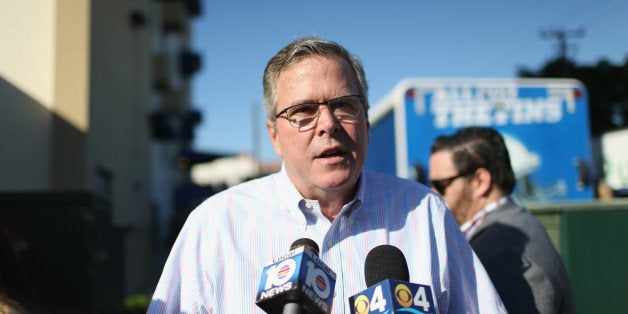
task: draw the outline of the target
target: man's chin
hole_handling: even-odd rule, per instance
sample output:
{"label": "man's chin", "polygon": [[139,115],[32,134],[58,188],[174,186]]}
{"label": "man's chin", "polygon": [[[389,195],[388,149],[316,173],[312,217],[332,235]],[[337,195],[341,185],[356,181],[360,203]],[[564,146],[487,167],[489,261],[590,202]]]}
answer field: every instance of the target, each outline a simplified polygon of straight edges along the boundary
{"label": "man's chin", "polygon": [[326,173],[319,177],[319,186],[324,187],[330,189],[340,189],[346,187],[351,187],[357,182],[357,178],[353,178],[351,171],[343,168],[342,170],[337,170]]}

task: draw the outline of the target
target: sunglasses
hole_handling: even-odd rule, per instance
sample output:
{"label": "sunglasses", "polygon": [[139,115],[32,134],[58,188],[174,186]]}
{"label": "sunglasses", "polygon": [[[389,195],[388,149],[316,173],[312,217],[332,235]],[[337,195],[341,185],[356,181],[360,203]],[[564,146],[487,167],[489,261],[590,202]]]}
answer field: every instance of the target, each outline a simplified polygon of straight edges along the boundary
{"label": "sunglasses", "polygon": [[436,180],[430,180],[430,186],[434,188],[441,196],[444,196],[446,191],[447,187],[451,185],[456,179],[467,176],[472,175],[476,172],[475,171],[474,169],[473,171],[465,172],[458,174],[458,175],[442,179]]}

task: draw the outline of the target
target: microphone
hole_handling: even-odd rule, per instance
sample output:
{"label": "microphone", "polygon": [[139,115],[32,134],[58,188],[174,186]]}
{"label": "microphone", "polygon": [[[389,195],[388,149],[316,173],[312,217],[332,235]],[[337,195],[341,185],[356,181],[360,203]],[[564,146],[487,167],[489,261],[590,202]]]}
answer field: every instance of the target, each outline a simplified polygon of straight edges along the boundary
{"label": "microphone", "polygon": [[336,274],[318,257],[319,247],[313,240],[306,238],[295,240],[290,247],[290,251],[267,262],[264,267],[257,294],[256,305],[267,313],[277,313],[292,314],[301,313],[314,314],[330,313],[333,300],[333,292],[336,280]]}
{"label": "microphone", "polygon": [[435,313],[435,307],[430,286],[412,283],[409,282],[409,275],[407,263],[404,255],[397,247],[390,245],[381,245],[372,249],[367,255],[365,262],[365,280],[367,289],[350,297],[349,302],[351,313],[361,314],[372,313]]}
{"label": "microphone", "polygon": [[301,246],[306,246],[304,247],[308,248],[313,251],[318,258],[319,252],[320,254],[319,248],[316,242],[308,238],[300,238],[293,242],[290,247],[290,251],[296,249]]}

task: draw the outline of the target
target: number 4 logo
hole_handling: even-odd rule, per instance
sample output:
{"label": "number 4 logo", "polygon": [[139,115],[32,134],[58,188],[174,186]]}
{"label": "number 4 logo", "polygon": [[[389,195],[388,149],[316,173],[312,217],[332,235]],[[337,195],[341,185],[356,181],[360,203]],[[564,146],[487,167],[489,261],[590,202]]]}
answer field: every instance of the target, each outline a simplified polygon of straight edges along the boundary
{"label": "number 4 logo", "polygon": [[423,312],[429,312],[431,306],[426,294],[425,287],[421,286],[419,286],[419,288],[416,293],[414,299],[414,305],[423,309]]}
{"label": "number 4 logo", "polygon": [[370,311],[378,310],[379,312],[383,312],[386,310],[387,302],[386,298],[384,298],[382,290],[382,285],[378,285],[375,289],[371,299],[370,306]]}

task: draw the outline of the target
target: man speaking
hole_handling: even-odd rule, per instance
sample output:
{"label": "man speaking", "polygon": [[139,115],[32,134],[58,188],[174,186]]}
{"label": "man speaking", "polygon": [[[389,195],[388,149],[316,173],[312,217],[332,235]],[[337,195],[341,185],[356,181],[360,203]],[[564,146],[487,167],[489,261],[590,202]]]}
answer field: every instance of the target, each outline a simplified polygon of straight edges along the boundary
{"label": "man speaking", "polygon": [[321,248],[319,257],[336,275],[331,313],[349,313],[348,297],[366,289],[363,272],[366,255],[375,245],[388,244],[398,247],[407,258],[411,281],[429,287],[439,313],[504,313],[503,305],[483,267],[460,231],[444,202],[427,187],[412,181],[363,170],[369,137],[367,82],[361,62],[338,44],[316,38],[303,38],[290,43],[269,60],[264,72],[263,79],[267,131],[276,154],[284,160],[280,172],[235,186],[209,198],[190,214],[171,250],[149,308],[149,313],[263,313],[255,304],[258,282],[266,261],[283,254],[293,240],[310,237]]}

